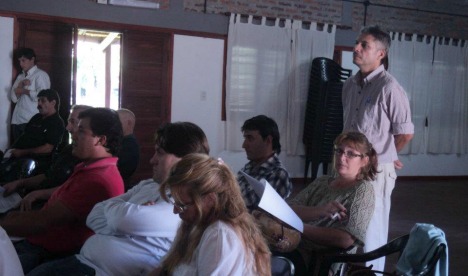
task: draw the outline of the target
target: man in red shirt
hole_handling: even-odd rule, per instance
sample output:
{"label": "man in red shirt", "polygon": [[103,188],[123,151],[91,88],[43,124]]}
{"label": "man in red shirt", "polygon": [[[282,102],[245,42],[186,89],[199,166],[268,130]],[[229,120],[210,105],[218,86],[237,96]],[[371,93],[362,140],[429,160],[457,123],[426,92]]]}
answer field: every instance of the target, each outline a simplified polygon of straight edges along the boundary
{"label": "man in red shirt", "polygon": [[52,193],[48,201],[40,211],[11,212],[2,220],[0,224],[10,236],[16,236],[27,237],[22,241],[14,245],[20,259],[25,274],[44,261],[77,253],[84,241],[94,233],[85,225],[87,216],[95,204],[112,197],[120,195],[124,192],[123,181],[116,166],[117,160],[116,156],[119,150],[123,134],[121,124],[117,113],[107,108],[92,108],[80,113],[79,118],[78,130],[73,135],[73,155],[84,161],[78,164],[69,179]]}

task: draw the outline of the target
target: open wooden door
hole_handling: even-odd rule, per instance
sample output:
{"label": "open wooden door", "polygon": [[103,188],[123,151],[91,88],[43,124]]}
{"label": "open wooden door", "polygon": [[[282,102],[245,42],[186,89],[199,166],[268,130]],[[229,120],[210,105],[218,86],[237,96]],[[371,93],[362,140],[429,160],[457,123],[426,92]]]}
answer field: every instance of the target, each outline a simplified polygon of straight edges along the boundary
{"label": "open wooden door", "polygon": [[132,177],[133,182],[152,177],[152,168],[149,161],[154,153],[154,135],[157,128],[162,124],[170,121],[171,107],[171,94],[170,79],[172,71],[172,35],[168,33],[145,32],[132,30],[123,33],[122,46],[122,57],[120,107],[129,109],[135,113],[136,119],[135,135],[140,145],[140,162],[137,170]]}

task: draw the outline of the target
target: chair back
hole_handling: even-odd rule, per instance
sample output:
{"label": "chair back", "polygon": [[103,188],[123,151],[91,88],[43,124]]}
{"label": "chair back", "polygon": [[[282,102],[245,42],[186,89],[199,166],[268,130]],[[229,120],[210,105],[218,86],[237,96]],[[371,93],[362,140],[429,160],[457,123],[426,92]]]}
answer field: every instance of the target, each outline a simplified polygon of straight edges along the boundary
{"label": "chair back", "polygon": [[19,174],[19,179],[28,178],[34,175],[36,167],[36,163],[34,159],[30,158],[27,158],[22,161],[21,168]]}
{"label": "chair back", "polygon": [[295,269],[294,265],[291,260],[285,257],[281,256],[273,256],[272,254],[271,259],[271,268],[272,276],[290,276],[294,275],[295,271]]}
{"label": "chair back", "polygon": [[410,236],[407,244],[397,264],[397,273],[403,275],[428,275],[429,273],[443,276],[444,275],[448,275],[448,256],[447,243],[445,237],[445,233],[440,229],[431,224],[417,223],[410,232]]}
{"label": "chair back", "polygon": [[380,247],[372,251],[358,254],[334,254],[322,256],[319,268],[311,275],[327,276],[333,263],[363,263],[396,253],[400,253],[395,272],[371,271],[376,274],[413,276],[414,275],[433,275],[448,276],[448,254],[447,245],[444,232],[433,225],[418,223],[413,228],[410,233],[399,237]]}

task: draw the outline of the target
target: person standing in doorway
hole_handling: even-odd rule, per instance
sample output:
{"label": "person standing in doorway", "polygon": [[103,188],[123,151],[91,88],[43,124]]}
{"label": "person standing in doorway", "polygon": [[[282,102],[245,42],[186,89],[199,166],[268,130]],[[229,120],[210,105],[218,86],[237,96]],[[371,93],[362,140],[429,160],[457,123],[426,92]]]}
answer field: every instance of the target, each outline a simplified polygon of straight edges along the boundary
{"label": "person standing in doorway", "polygon": [[[395,184],[396,176],[395,169],[400,169],[404,166],[398,159],[397,153],[413,138],[414,128],[411,118],[410,106],[406,93],[395,78],[385,70],[388,63],[388,53],[391,40],[389,34],[376,26],[371,26],[363,29],[357,39],[353,53],[353,63],[359,67],[359,72],[344,83],[342,97],[344,113],[344,131],[357,131],[365,134],[374,147],[378,155],[378,174],[373,183],[375,194],[375,209],[366,233],[364,250],[367,252],[387,243],[388,229],[391,201],[390,197]],[[374,269],[384,270],[385,262],[384,257],[372,262]]]}
{"label": "person standing in doorway", "polygon": [[13,142],[23,133],[26,125],[33,116],[38,113],[37,104],[38,106],[38,94],[41,90],[50,89],[50,80],[48,74],[44,71],[38,68],[36,64],[36,55],[33,49],[27,48],[19,48],[16,53],[22,72],[17,77],[11,89],[10,96],[11,101],[16,104],[13,113],[11,121],[11,127]]}

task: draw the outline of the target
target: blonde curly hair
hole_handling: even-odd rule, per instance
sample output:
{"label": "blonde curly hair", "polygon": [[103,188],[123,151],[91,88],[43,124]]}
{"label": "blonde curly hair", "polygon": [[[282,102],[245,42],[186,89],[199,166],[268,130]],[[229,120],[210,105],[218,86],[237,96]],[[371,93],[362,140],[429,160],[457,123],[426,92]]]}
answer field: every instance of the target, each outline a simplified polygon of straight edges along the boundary
{"label": "blonde curly hair", "polygon": [[[180,195],[183,188],[192,199],[198,215],[193,224],[183,221],[177,232],[173,245],[161,264],[164,271],[171,275],[178,265],[190,262],[204,232],[208,226],[217,221],[222,221],[233,227],[243,243],[246,252],[253,252],[245,255],[246,257],[253,256],[253,260],[248,260],[255,265],[256,275],[271,275],[270,260],[270,252],[260,230],[255,223],[252,216],[248,212],[243,199],[235,176],[224,163],[203,154],[190,154],[183,157],[172,169],[168,178],[160,187],[160,192],[164,200],[169,202],[168,193],[169,190],[174,198],[180,202]],[[216,194],[212,208],[207,212],[202,209],[204,195],[211,193]]]}

